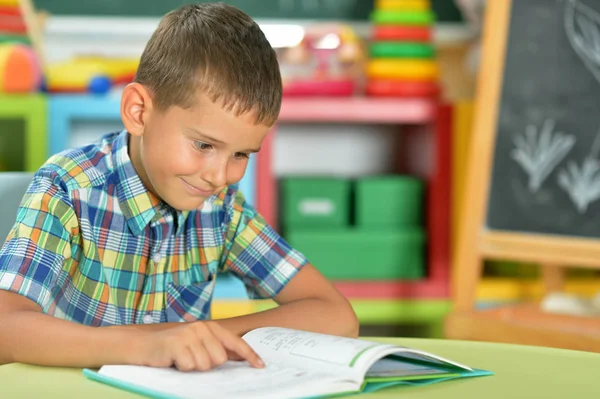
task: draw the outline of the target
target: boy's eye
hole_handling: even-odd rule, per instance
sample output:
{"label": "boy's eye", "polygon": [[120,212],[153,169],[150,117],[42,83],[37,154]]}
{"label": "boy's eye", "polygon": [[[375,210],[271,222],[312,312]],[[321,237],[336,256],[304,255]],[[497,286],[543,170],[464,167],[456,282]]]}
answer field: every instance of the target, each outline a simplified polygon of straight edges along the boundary
{"label": "boy's eye", "polygon": [[249,158],[250,154],[249,153],[245,153],[239,152],[235,154],[235,158],[240,159],[244,159]]}
{"label": "boy's eye", "polygon": [[200,150],[208,150],[212,149],[212,145],[203,142],[195,141],[194,144],[195,147]]}

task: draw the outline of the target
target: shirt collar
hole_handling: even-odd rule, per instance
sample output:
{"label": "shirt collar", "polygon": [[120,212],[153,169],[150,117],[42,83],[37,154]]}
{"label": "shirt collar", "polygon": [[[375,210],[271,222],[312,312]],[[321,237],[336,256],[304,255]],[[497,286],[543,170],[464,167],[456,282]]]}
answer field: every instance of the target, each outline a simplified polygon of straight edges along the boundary
{"label": "shirt collar", "polygon": [[128,153],[128,145],[129,133],[124,130],[119,134],[114,143],[112,149],[112,155],[114,162],[117,181],[116,183],[117,193],[121,209],[131,232],[136,236],[140,234],[151,221],[159,219],[171,212],[177,219],[177,229],[176,234],[178,234],[183,230],[188,213],[188,211],[177,211],[162,201],[156,196],[147,190],[134,168]]}

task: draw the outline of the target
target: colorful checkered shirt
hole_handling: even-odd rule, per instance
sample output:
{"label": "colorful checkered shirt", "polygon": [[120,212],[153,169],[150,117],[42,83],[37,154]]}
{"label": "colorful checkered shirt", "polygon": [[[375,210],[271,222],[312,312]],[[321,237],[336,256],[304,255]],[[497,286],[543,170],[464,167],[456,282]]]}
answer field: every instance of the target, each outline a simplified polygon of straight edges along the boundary
{"label": "colorful checkered shirt", "polygon": [[291,248],[244,199],[236,184],[207,199],[199,209],[188,212],[176,211],[147,191],[135,171],[128,155],[128,132],[107,134],[98,143],[55,155],[36,173],[20,205],[15,224],[0,252],[0,288],[18,293],[38,303],[46,314],[91,326],[123,325],[136,323],[193,321],[210,318],[210,306],[218,273],[228,271],[243,281],[251,298],[269,298],[275,296],[307,261],[302,254]]}

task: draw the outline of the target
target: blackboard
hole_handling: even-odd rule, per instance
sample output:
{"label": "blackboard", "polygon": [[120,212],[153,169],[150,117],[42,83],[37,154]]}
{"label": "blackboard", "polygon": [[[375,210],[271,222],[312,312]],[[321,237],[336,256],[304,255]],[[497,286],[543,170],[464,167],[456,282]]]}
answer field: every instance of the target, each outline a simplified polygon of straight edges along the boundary
{"label": "blackboard", "polygon": [[[229,0],[225,2],[242,9],[254,18],[291,19],[316,19],[321,20],[334,19],[354,21],[366,21],[373,7],[373,0]],[[171,10],[180,6],[195,1],[175,0],[99,0],[95,1],[87,0],[78,1],[68,0],[34,0],[35,7],[40,10],[44,10],[57,15],[131,16],[161,16]],[[432,0],[432,8],[440,21],[449,22],[462,22],[462,16],[452,0]],[[208,2],[205,0],[200,0],[195,2]]]}
{"label": "blackboard", "polygon": [[487,212],[487,228],[493,230],[600,238],[600,0],[513,0],[499,107]]}
{"label": "blackboard", "polygon": [[[453,311],[447,316],[445,334],[449,338],[504,342],[508,336],[514,344],[531,344],[600,351],[598,342],[587,341],[584,332],[589,319],[576,312],[569,314],[568,329],[556,313],[565,311],[549,305],[547,294],[564,292],[568,277],[566,271],[571,268],[600,269],[600,218],[599,193],[589,189],[600,189],[599,141],[600,123],[600,77],[597,70],[600,52],[599,0],[488,0],[486,6],[481,59],[465,183],[465,195],[461,207],[453,268]],[[537,265],[541,273],[543,300],[502,306],[493,310],[477,308],[477,300],[484,278],[484,262],[491,259]],[[574,189],[567,187],[582,170],[589,174],[590,181]],[[583,201],[583,194],[591,194],[590,201]],[[537,160],[529,164],[525,159]],[[513,282],[519,284],[517,275]]]}

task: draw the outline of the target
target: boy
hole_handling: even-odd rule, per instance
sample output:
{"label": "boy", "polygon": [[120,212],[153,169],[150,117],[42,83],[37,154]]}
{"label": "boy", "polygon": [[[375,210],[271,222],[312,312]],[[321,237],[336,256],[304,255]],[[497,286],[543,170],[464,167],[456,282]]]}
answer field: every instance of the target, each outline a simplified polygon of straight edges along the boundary
{"label": "boy", "polygon": [[[358,322],[348,302],[301,254],[287,245],[245,201],[235,185],[243,176],[250,153],[257,152],[271,125],[276,121],[281,103],[281,81],[276,57],[260,29],[245,13],[225,4],[187,5],[166,15],[145,48],[134,83],[127,86],[122,94],[121,115],[126,131],[105,135],[99,143],[53,156],[36,174],[20,206],[16,222],[0,252],[0,364],[16,362],[58,366],[97,367],[106,364],[135,364],[162,367],[174,366],[181,370],[207,370],[230,359],[246,360],[257,368],[264,364],[240,336],[255,327],[274,325],[356,337]],[[281,306],[258,314],[207,322],[217,272],[228,270],[242,279],[254,297],[273,298]]]}

